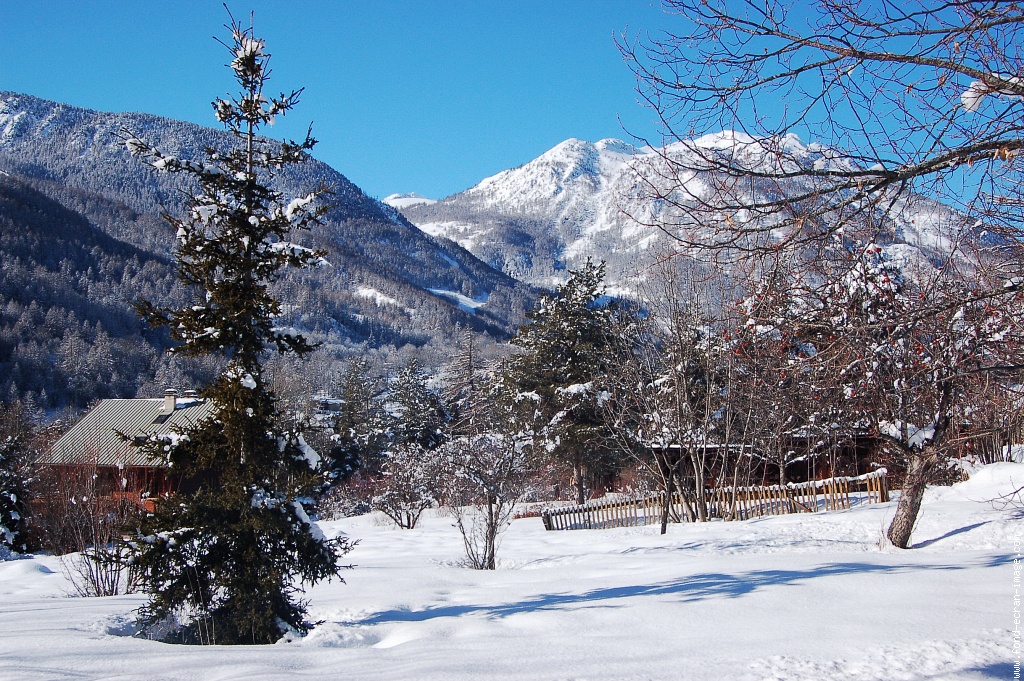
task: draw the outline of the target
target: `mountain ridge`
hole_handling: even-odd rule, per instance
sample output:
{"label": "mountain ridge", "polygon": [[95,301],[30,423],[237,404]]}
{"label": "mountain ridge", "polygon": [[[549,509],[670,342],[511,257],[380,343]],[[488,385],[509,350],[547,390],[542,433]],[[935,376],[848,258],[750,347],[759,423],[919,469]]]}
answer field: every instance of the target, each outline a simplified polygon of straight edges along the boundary
{"label": "mountain ridge", "polygon": [[[854,161],[820,144],[803,142],[793,134],[773,141],[760,140],[735,132],[725,131],[691,140],[678,141],[660,150],[608,138],[593,143],[575,138],[565,140],[529,162],[489,176],[472,187],[430,204],[414,204],[400,208],[403,214],[428,234],[452,239],[489,264],[535,286],[551,287],[565,280],[568,270],[581,266],[587,258],[606,261],[610,290],[624,295],[634,293],[646,276],[646,268],[660,256],[672,252],[674,241],[669,233],[680,217],[668,202],[646,195],[653,188],[683,203],[707,192],[709,177],[700,168],[703,154],[730,154],[759,166],[778,162],[773,149],[782,147],[789,157],[814,168],[845,167]],[[909,245],[923,253],[937,254],[948,245],[947,233],[952,231],[959,215],[953,209],[920,196],[902,201],[891,214],[894,231],[890,238],[894,245]],[[759,192],[779,191],[779,187],[766,185],[749,190]]]}
{"label": "mountain ridge", "polygon": [[[333,187],[332,205],[319,228],[297,235],[298,242],[326,249],[332,266],[315,272],[290,271],[274,286],[287,312],[280,323],[300,329],[324,344],[324,363],[370,349],[404,356],[421,354],[427,365],[439,362],[450,352],[460,327],[499,338],[507,337],[524,321],[535,292],[483,262],[453,242],[425,234],[393,208],[369,197],[340,173],[312,157],[298,167],[278,174],[273,186],[287,196],[301,196],[322,182]],[[5,178],[31,188],[21,193],[37,203],[52,200],[111,238],[170,263],[173,253],[174,235],[161,213],[180,214],[183,204],[179,177],[158,173],[129,154],[119,133],[125,129],[179,158],[201,158],[203,147],[224,149],[234,141],[225,131],[146,114],[100,112],[18,93],[0,92],[0,170]],[[0,346],[0,365],[20,352],[16,342],[5,350]],[[126,308],[131,296],[107,292]],[[85,271],[66,272],[67,277],[98,276]],[[463,303],[485,301],[474,307]]]}
{"label": "mountain ridge", "polygon": [[594,143],[571,137],[526,163],[489,176],[472,187],[431,204],[410,205],[401,209],[404,215],[429,234],[452,239],[493,266],[536,286],[551,287],[564,281],[568,269],[581,265],[588,255],[607,262],[611,287],[628,291],[634,268],[655,235],[630,221],[619,209],[618,197],[628,190],[626,168],[640,150],[627,142],[609,137]]}

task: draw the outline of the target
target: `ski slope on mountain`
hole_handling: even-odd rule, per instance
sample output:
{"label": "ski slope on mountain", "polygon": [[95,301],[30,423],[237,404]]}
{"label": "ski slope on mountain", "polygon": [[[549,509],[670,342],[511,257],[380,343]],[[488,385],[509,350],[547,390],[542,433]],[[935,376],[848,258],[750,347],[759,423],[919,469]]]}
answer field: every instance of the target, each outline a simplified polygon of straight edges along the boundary
{"label": "ski slope on mountain", "polygon": [[1013,676],[1013,604],[1022,510],[991,501],[1024,484],[1024,464],[1004,463],[980,468],[967,483],[928,490],[910,551],[878,547],[896,503],[856,506],[849,511],[772,517],[742,522],[672,525],[664,537],[654,527],[545,532],[538,517],[513,521],[499,550],[499,569],[489,573],[461,567],[462,542],[449,517],[432,513],[413,531],[396,530],[375,514],[321,524],[326,533],[359,539],[345,583],[322,584],[309,591],[311,618],[322,621],[306,639],[264,647],[205,648],[170,645],[132,638],[132,611],[144,602],[140,595],[85,599],[70,597],[59,560],[44,555],[0,563],[0,676],[4,679],[361,679],[814,679],[1005,679]]}

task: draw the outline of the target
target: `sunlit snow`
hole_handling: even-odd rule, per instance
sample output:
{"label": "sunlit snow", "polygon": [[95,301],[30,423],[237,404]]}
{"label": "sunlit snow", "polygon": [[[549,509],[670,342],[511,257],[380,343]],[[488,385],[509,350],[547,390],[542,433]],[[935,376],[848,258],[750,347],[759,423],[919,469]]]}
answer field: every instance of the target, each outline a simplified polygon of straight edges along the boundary
{"label": "sunlit snow", "polygon": [[397,209],[402,209],[413,205],[428,204],[436,203],[436,201],[428,198],[416,193],[411,193],[399,194],[395,193],[388,196],[381,200],[384,203]]}
{"label": "sunlit snow", "polygon": [[346,558],[358,566],[338,580],[308,590],[310,618],[319,622],[307,638],[275,646],[199,647],[170,645],[134,638],[133,612],[146,600],[140,595],[94,598],[68,597],[70,586],[57,558],[42,555],[0,563],[0,677],[7,679],[144,678],[237,679],[330,678],[398,680],[557,679],[819,680],[960,679],[1012,678],[1014,545],[1020,536],[1019,511],[989,502],[1024,483],[1023,464],[997,464],[979,469],[967,483],[927,491],[911,550],[879,549],[879,541],[896,504],[856,505],[849,511],[781,516],[741,522],[670,525],[666,536],[653,527],[547,532],[537,517],[514,520],[500,547],[497,571],[474,571],[461,566],[462,541],[449,516],[431,510],[415,530],[397,530],[377,514],[318,524],[328,537],[342,534],[361,543]]}
{"label": "sunlit snow", "polygon": [[361,286],[354,291],[355,295],[364,298],[373,300],[378,307],[384,305],[394,305],[396,306],[400,304],[398,300],[390,296],[386,295],[374,288],[366,286]]}
{"label": "sunlit snow", "polygon": [[474,299],[458,292],[442,289],[428,289],[431,294],[448,298],[455,302],[460,308],[467,312],[475,313],[476,310],[486,304],[489,297],[486,293],[478,299]]}

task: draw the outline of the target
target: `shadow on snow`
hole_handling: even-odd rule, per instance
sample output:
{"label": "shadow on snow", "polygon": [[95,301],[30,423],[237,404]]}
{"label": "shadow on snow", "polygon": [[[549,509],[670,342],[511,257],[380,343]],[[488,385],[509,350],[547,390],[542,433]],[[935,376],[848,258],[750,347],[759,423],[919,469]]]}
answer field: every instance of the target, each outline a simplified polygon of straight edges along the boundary
{"label": "shadow on snow", "polygon": [[[566,609],[576,606],[620,607],[609,602],[619,599],[649,596],[679,596],[679,602],[686,603],[718,598],[738,598],[769,587],[795,585],[811,579],[856,574],[898,574],[917,571],[951,571],[979,566],[953,565],[881,565],[857,562],[828,564],[805,570],[774,570],[752,571],[738,574],[704,573],[652,584],[602,588],[579,593],[544,594],[517,602],[493,605],[474,605],[429,607],[419,610],[400,609],[383,611],[352,624],[368,625],[398,622],[415,622],[447,617],[458,617],[466,615],[481,615],[488,618],[502,618],[517,614]],[[1012,562],[1012,556],[998,556],[983,563],[980,567],[996,567]]]}
{"label": "shadow on snow", "polygon": [[965,533],[977,528],[988,524],[993,521],[983,521],[966,526],[954,529],[938,537],[915,543],[912,546],[913,549],[926,547],[953,536]]}

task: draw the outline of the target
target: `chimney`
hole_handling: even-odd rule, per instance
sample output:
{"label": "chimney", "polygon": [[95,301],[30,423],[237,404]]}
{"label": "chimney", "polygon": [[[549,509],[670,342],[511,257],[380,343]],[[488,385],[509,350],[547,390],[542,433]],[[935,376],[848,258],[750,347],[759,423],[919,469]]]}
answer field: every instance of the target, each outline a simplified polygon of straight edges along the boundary
{"label": "chimney", "polygon": [[162,412],[171,413],[175,410],[177,398],[177,391],[173,388],[165,389]]}
{"label": "chimney", "polygon": [[198,399],[198,395],[197,391],[193,390],[185,390],[182,398],[189,399]]}

